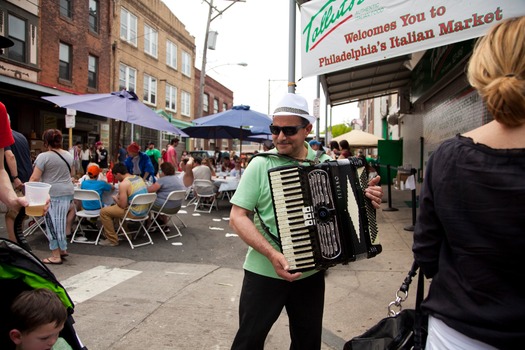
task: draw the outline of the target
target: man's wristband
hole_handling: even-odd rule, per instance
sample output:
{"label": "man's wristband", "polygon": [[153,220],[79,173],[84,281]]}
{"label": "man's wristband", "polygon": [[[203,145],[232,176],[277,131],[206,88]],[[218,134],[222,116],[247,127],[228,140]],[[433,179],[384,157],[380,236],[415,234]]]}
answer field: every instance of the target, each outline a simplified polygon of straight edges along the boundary
{"label": "man's wristband", "polygon": [[12,182],[13,182],[17,179],[19,178],[18,174],[17,176],[10,176],[11,183]]}

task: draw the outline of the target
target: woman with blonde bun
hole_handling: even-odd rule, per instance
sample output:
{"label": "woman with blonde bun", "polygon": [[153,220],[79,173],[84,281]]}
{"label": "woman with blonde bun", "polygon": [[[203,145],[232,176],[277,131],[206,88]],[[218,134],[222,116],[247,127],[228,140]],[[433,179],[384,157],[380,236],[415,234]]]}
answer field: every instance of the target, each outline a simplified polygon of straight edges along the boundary
{"label": "woman with blonde bun", "polygon": [[525,28],[525,17],[506,19],[495,25],[477,42],[468,66],[468,78],[470,83],[480,94],[494,120],[478,128],[443,142],[429,159],[420,199],[420,211],[415,230],[413,250],[417,261],[426,277],[432,278],[429,293],[422,305],[424,311],[430,315],[426,349],[519,349],[525,342],[525,270],[523,260],[525,248]]}

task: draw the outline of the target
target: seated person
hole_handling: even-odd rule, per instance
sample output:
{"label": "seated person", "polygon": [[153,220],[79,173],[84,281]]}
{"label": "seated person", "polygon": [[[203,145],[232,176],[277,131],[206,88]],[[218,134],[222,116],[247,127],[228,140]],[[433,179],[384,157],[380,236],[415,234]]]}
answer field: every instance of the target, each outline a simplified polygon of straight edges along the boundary
{"label": "seated person", "polygon": [[234,163],[230,160],[229,156],[225,156],[222,158],[221,167],[221,171],[224,172],[230,172],[230,170],[234,168]]}
{"label": "seated person", "polygon": [[231,176],[236,177],[240,177],[244,171],[244,168],[241,167],[241,159],[236,159],[235,162],[235,166],[233,170],[231,170],[230,175]]}
{"label": "seated person", "polygon": [[[99,180],[98,177],[101,170],[97,164],[92,164],[87,170],[88,179],[83,181],[81,184],[81,189],[88,190],[93,190],[97,192],[102,200],[103,192],[113,190],[113,185],[110,184],[104,181]],[[82,200],[82,208],[85,210],[96,210],[101,209],[99,203],[95,200],[90,201]]]}
{"label": "seated person", "polygon": [[[115,231],[114,223],[114,219],[119,219],[123,218],[132,199],[137,195],[147,193],[147,187],[144,181],[140,176],[129,174],[125,163],[117,163],[112,170],[114,178],[119,182],[119,194],[112,197],[116,204],[102,208],[100,212],[100,217],[104,230],[105,240],[100,240],[98,245],[107,246],[116,246],[119,244],[118,237]],[[142,216],[147,212],[148,205],[135,205],[130,209],[130,214],[134,216]]]}
{"label": "seated person", "polygon": [[10,324],[9,337],[14,344],[13,349],[19,350],[36,349],[68,350],[73,348],[63,339],[59,337],[59,333],[63,328],[67,319],[67,309],[57,295],[49,289],[40,288],[22,292],[17,296],[11,305],[10,310]]}
{"label": "seated person", "polygon": [[216,167],[214,164],[214,159],[212,158],[204,158],[206,159],[202,159],[202,165],[205,165],[209,167],[211,172],[211,176],[214,177],[216,176]]}
{"label": "seated person", "polygon": [[144,181],[149,181],[155,182],[154,173],[154,168],[150,158],[146,153],[140,151],[140,146],[136,142],[132,142],[127,148],[128,156],[125,161],[126,166],[129,174],[136,175],[142,177]]}
{"label": "seated person", "polygon": [[205,180],[213,181],[212,180],[212,174],[211,169],[207,166],[209,165],[202,164],[202,158],[198,157],[195,157],[194,160],[195,164],[196,164],[192,171],[194,179]]}
{"label": "seated person", "polygon": [[[148,187],[148,193],[157,193],[157,198],[151,210],[159,211],[170,193],[173,191],[182,190],[186,190],[182,180],[179,176],[175,175],[175,168],[170,162],[161,163],[160,169],[161,169],[160,177],[157,182]],[[162,212],[168,214],[176,214],[179,210],[182,204],[182,200],[180,201],[168,201],[164,207]],[[163,218],[163,224],[167,223],[165,216],[159,216]]]}
{"label": "seated person", "polygon": [[[98,180],[104,181],[104,175],[102,171],[97,163],[92,162],[90,163],[89,163],[87,167],[88,169],[92,166],[95,166],[99,168],[99,174],[97,177]],[[86,171],[86,173],[77,180],[74,182],[78,183],[79,186],[81,186],[82,182],[91,178],[89,176]]]}

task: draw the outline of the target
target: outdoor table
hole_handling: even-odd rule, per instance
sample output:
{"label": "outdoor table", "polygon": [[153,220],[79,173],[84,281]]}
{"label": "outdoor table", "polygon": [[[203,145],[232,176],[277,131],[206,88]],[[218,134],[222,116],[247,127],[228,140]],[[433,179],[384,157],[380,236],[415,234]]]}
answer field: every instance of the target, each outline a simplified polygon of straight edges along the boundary
{"label": "outdoor table", "polygon": [[222,176],[224,177],[217,177],[212,179],[212,180],[218,187],[218,192],[222,194],[222,197],[227,196],[229,200],[231,193],[232,193],[236,190],[239,183],[239,178],[231,176],[225,176],[227,177]]}

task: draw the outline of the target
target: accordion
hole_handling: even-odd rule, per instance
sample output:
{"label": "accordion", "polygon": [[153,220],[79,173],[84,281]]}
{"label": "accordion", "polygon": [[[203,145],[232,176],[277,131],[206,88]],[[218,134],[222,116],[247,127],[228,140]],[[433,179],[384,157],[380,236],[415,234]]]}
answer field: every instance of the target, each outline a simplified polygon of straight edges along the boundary
{"label": "accordion", "polygon": [[275,216],[282,253],[290,264],[290,272],[304,271],[314,269],[324,269],[339,264],[344,264],[361,259],[374,257],[382,251],[381,245],[377,244],[377,226],[375,218],[375,211],[370,200],[364,196],[364,190],[368,184],[368,173],[365,168],[363,160],[356,158],[329,161],[309,166],[285,166],[273,168],[268,171]]}

